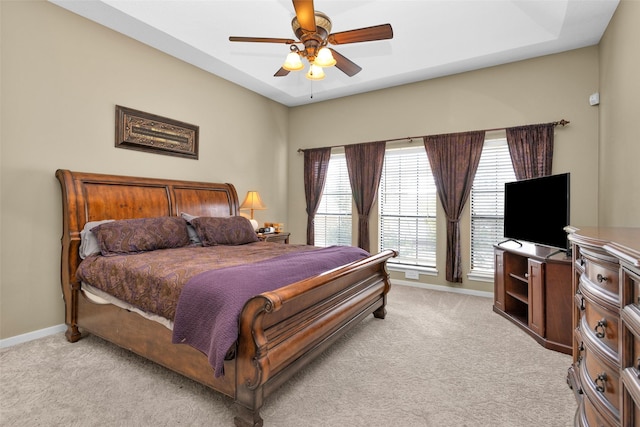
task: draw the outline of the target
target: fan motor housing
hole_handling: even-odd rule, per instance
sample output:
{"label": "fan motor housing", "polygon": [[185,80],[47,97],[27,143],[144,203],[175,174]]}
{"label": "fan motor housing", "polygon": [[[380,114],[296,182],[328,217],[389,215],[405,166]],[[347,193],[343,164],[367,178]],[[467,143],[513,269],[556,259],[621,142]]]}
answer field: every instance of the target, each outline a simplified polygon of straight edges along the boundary
{"label": "fan motor housing", "polygon": [[[327,36],[331,33],[332,23],[329,17],[325,14],[319,11],[315,11],[314,14],[316,26],[316,31],[317,35],[321,37],[321,39],[326,40]],[[291,25],[294,33],[301,41],[305,32],[301,27],[296,16],[292,20]]]}
{"label": "fan motor housing", "polygon": [[294,33],[305,46],[305,51],[304,55],[311,63],[315,58],[319,49],[326,44],[328,36],[331,32],[332,24],[330,18],[325,14],[316,10],[314,14],[316,26],[316,32],[309,32],[302,29],[298,21],[297,17],[293,17],[291,24]]}

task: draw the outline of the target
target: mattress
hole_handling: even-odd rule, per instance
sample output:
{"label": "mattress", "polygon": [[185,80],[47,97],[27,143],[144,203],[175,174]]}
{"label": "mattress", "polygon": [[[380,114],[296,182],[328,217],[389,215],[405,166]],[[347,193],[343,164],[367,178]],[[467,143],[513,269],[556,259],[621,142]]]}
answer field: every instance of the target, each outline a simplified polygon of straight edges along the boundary
{"label": "mattress", "polygon": [[135,254],[108,256],[95,255],[84,258],[75,274],[83,284],[83,289],[98,302],[102,300],[151,317],[157,316],[173,323],[180,293],[185,284],[194,276],[207,271],[263,261],[290,253],[318,249],[313,246],[284,244],[268,242],[256,242],[248,244],[233,246],[192,246],[170,249],[165,249]]}

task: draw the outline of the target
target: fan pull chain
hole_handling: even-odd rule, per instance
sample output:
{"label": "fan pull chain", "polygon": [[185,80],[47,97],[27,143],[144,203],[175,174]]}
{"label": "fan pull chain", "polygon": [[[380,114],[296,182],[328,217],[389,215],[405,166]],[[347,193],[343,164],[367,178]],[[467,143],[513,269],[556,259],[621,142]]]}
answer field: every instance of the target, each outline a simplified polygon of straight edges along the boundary
{"label": "fan pull chain", "polygon": [[313,81],[310,81],[310,99],[313,99]]}

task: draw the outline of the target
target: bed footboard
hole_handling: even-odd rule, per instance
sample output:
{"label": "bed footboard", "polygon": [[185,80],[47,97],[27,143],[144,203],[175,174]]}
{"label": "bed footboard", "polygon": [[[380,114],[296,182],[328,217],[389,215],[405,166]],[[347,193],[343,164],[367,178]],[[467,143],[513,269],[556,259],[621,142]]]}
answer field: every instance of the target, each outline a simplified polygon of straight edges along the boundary
{"label": "bed footboard", "polygon": [[385,266],[388,259],[397,255],[394,251],[387,250],[375,255],[320,275],[253,298],[245,306],[241,315],[236,380],[236,400],[237,414],[235,420],[236,426],[262,426],[262,421],[259,412],[265,398],[341,336],[365,317],[373,313],[376,318],[385,318],[386,296],[391,286]]}

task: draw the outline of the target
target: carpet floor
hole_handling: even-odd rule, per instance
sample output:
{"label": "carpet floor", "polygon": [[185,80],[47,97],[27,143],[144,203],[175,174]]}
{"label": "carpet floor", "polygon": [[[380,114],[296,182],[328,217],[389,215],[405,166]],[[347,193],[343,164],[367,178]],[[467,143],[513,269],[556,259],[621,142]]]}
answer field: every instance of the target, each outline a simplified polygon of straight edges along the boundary
{"label": "carpet floor", "polygon": [[[306,426],[499,427],[572,427],[577,404],[565,380],[571,357],[542,347],[517,327],[492,311],[492,299],[395,285],[389,293],[386,319],[367,318],[291,379],[274,395],[267,398],[261,412],[265,426],[292,427]],[[231,399],[93,336],[89,336],[74,344],[68,343],[61,333],[0,350],[0,426],[233,426],[234,411]]]}

